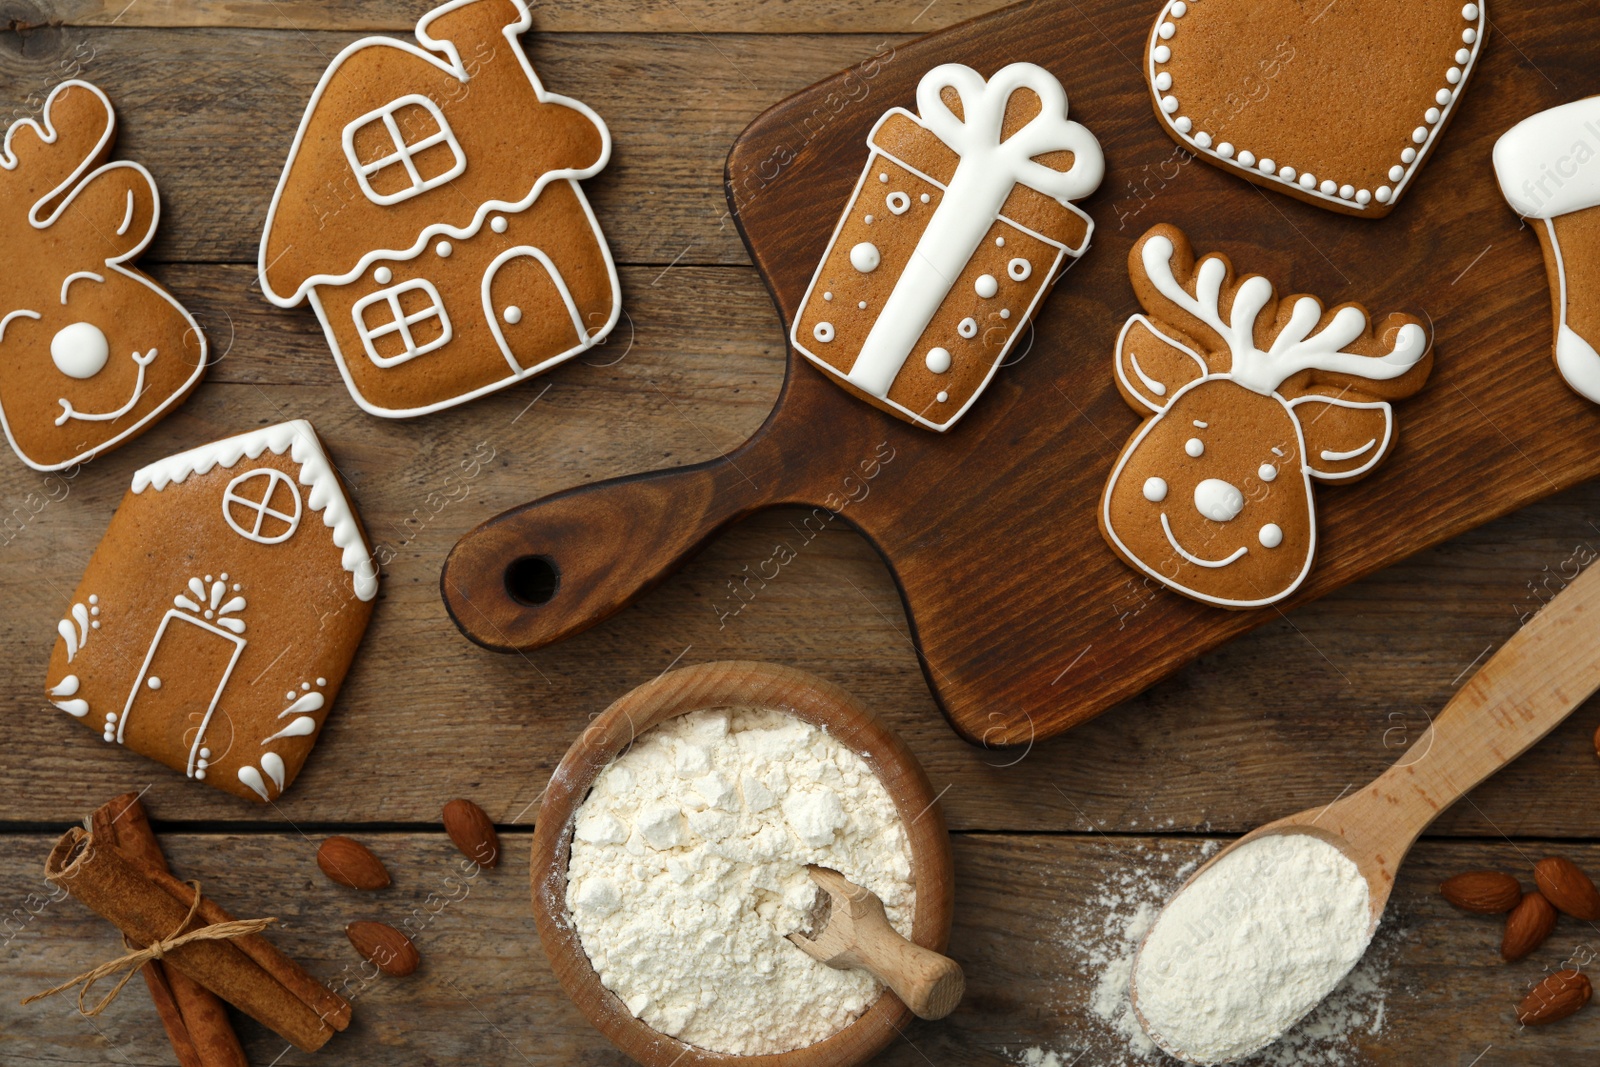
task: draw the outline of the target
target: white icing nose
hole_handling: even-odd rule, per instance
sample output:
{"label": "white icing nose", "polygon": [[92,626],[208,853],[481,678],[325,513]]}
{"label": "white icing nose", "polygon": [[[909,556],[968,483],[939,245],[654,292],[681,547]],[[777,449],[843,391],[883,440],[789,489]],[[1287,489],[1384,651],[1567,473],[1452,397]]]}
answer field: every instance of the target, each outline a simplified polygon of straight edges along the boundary
{"label": "white icing nose", "polygon": [[1221,479],[1209,478],[1197,484],[1194,491],[1195,507],[1204,516],[1217,522],[1227,522],[1238,516],[1245,503],[1242,492],[1231,484]]}
{"label": "white icing nose", "polygon": [[62,328],[52,339],[50,349],[53,362],[61,372],[75,379],[88,379],[99,373],[106,365],[109,355],[109,344],[103,332],[92,324],[77,322]]}

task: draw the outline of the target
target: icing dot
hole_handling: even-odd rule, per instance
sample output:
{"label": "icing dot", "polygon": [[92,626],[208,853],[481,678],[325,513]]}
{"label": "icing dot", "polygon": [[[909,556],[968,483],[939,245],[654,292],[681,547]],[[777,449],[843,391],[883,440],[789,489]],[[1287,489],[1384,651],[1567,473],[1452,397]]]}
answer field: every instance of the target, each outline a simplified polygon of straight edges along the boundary
{"label": "icing dot", "polygon": [[97,607],[91,607],[90,612],[91,616],[98,616],[100,609]]}
{"label": "icing dot", "polygon": [[1274,161],[1269,158],[1260,161],[1257,168],[1263,173],[1269,175],[1274,174],[1277,168]]}
{"label": "icing dot", "polygon": [[1413,148],[1409,146],[1402,150],[1401,156],[1402,162],[1408,164],[1414,162],[1417,157],[1417,151]]}
{"label": "icing dot", "polygon": [[109,724],[116,722],[117,716],[115,712],[108,712],[105,717],[105,721]]}
{"label": "icing dot", "polygon": [[978,296],[986,299],[994,297],[998,291],[998,282],[992,275],[983,274],[976,279],[974,289]]}
{"label": "icing dot", "polygon": [[940,403],[945,403],[948,399],[948,393],[945,391],[941,391],[936,394],[936,400]]}
{"label": "icing dot", "polygon": [[1007,266],[1007,274],[1012,280],[1020,282],[1025,281],[1031,276],[1031,263],[1026,259],[1018,257],[1010,260]]}
{"label": "icing dot", "polygon": [[1454,85],[1459,83],[1462,77],[1462,73],[1459,67],[1451,67],[1446,73],[1446,79],[1449,84]]}
{"label": "icing dot", "polygon": [[204,780],[207,773],[205,769],[197,769],[195,772],[195,778],[199,780]]}
{"label": "icing dot", "polygon": [[1196,485],[1194,492],[1194,503],[1197,511],[1207,518],[1217,522],[1229,522],[1238,516],[1245,504],[1244,496],[1236,487],[1221,479],[1207,478]]}
{"label": "icing dot", "polygon": [[1429,108],[1425,114],[1425,120],[1430,124],[1437,123],[1442,114],[1439,108]]}
{"label": "icing dot", "polygon": [[925,363],[929,371],[938,374],[942,374],[948,371],[952,364],[952,357],[948,350],[942,347],[936,347],[928,351],[925,357]]}
{"label": "icing dot", "polygon": [[1260,543],[1267,548],[1277,548],[1283,541],[1283,532],[1277,524],[1269,523],[1261,527],[1258,536]]}
{"label": "icing dot", "polygon": [[491,221],[491,229],[496,233],[505,233],[508,227],[508,222],[506,218],[502,216],[495,216]]}
{"label": "icing dot", "polygon": [[59,330],[53,337],[50,344],[51,358],[57,369],[71,378],[84,380],[95,376],[107,365],[110,352],[108,339],[100,329],[88,322],[75,322]]}
{"label": "icing dot", "polygon": [[1216,150],[1217,154],[1223,158],[1231,158],[1234,152],[1234,146],[1229,142],[1224,141],[1217,145]]}
{"label": "icing dot", "polygon": [[1170,40],[1173,36],[1175,32],[1175,27],[1173,23],[1169,22],[1162,22],[1158,28],[1158,35],[1164,40]]}
{"label": "icing dot", "polygon": [[1356,192],[1355,197],[1356,202],[1361,205],[1365,205],[1371,201],[1372,195],[1370,191],[1365,189],[1361,189]]}
{"label": "icing dot", "polygon": [[1177,111],[1180,105],[1178,100],[1175,96],[1167,95],[1162,98],[1161,103],[1162,110],[1167,114],[1171,114]]}
{"label": "icing dot", "polygon": [[302,683],[301,690],[304,691],[308,691],[311,687],[309,682],[305,682],[307,683]]}
{"label": "icing dot", "polygon": [[1286,166],[1279,169],[1278,173],[1280,177],[1287,181],[1295,181],[1297,174],[1296,168]]}
{"label": "icing dot", "polygon": [[295,697],[295,692],[292,690],[285,692],[285,700],[293,700]]}
{"label": "icing dot", "polygon": [[1468,3],[1462,10],[1463,18],[1470,21],[1478,19],[1479,11],[1478,6],[1473,3]]}
{"label": "icing dot", "polygon": [[899,215],[910,209],[910,198],[905,192],[901,191],[890,192],[886,198],[886,205],[892,214]]}
{"label": "icing dot", "polygon": [[1009,319],[1011,315],[1010,309],[1002,309],[999,314],[1002,319]]}
{"label": "icing dot", "polygon": [[1353,198],[1355,191],[1354,187],[1348,183],[1339,188],[1339,196],[1343,199],[1349,199]]}
{"label": "icing dot", "polygon": [[1195,143],[1202,148],[1209,148],[1212,144],[1212,140],[1211,136],[1208,132],[1202,131],[1194,135]]}
{"label": "icing dot", "polygon": [[1276,467],[1269,463],[1263,463],[1258,469],[1257,475],[1261,481],[1271,483],[1277,476],[1277,471]]}
{"label": "icing dot", "polygon": [[1336,193],[1338,188],[1337,184],[1331,180],[1324,180],[1318,188],[1321,192],[1328,195],[1332,195]]}
{"label": "icing dot", "polygon": [[1240,165],[1247,167],[1253,167],[1257,159],[1252,152],[1245,150],[1238,153],[1237,160]]}
{"label": "icing dot", "polygon": [[868,306],[866,301],[858,301],[857,306],[859,310],[865,310]]}
{"label": "icing dot", "polygon": [[1166,63],[1170,58],[1171,52],[1169,47],[1163,44],[1156,47],[1153,51],[1152,56],[1157,63]]}
{"label": "icing dot", "polygon": [[864,215],[864,222],[869,225],[874,222],[874,216],[870,214]]}
{"label": "icing dot", "polygon": [[502,314],[503,319],[509,324],[515,325],[521,321],[522,317],[522,312],[519,306],[512,305],[505,308]]}
{"label": "icing dot", "polygon": [[1375,193],[1375,199],[1380,203],[1388,203],[1393,194],[1391,188],[1386,185],[1378,188]]}
{"label": "icing dot", "polygon": [[196,765],[199,770],[203,770],[207,768],[210,762],[204,759],[198,759]]}
{"label": "icing dot", "polygon": [[199,756],[209,760],[211,756],[211,750],[207,747],[202,747],[199,752]]}
{"label": "icing dot", "polygon": [[883,172],[878,175],[878,180],[882,183],[887,183],[889,179],[887,173]]}
{"label": "icing dot", "polygon": [[374,273],[374,280],[381,285],[387,285],[392,281],[393,275],[391,269],[385,266],[379,266]]}
{"label": "icing dot", "polygon": [[237,582],[232,587],[233,592],[240,592],[241,587]]}
{"label": "icing dot", "polygon": [[204,613],[204,617],[207,619],[211,619],[215,613],[211,609],[207,609]]}
{"label": "icing dot", "polygon": [[1444,106],[1449,104],[1454,96],[1449,89],[1440,89],[1436,94],[1436,100],[1439,105]]}
{"label": "icing dot", "polygon": [[1002,236],[996,236],[995,243],[996,247],[1005,247],[1005,238]]}
{"label": "icing dot", "polygon": [[929,194],[924,193],[920,195],[919,199],[921,203],[926,204],[930,202],[931,198]]}
{"label": "icing dot", "polygon": [[833,294],[830,290],[823,293],[823,299],[826,301],[833,301]]}
{"label": "icing dot", "polygon": [[833,325],[825,321],[817,323],[813,331],[813,335],[816,340],[823,343],[831,342],[834,338],[835,332]]}
{"label": "icing dot", "polygon": [[222,572],[219,576],[220,580],[225,582],[229,580],[229,576],[226,572]]}
{"label": "icing dot", "polygon": [[957,329],[958,333],[961,337],[969,339],[977,335],[978,329],[978,325],[975,319],[971,317],[966,317],[959,322]]}
{"label": "icing dot", "polygon": [[98,604],[98,595],[90,595],[88,598],[88,603],[92,605]]}
{"label": "icing dot", "polygon": [[1428,130],[1422,126],[1418,126],[1412,133],[1412,137],[1413,141],[1420,144],[1426,140]]}
{"label": "icing dot", "polygon": [[1466,65],[1471,58],[1471,51],[1466,48],[1460,48],[1455,55],[1456,63],[1460,66]]}
{"label": "icing dot", "polygon": [[100,623],[97,619],[91,622],[91,628],[98,630],[100,627]]}
{"label": "icing dot", "polygon": [[115,741],[115,734],[113,730],[108,730],[103,733],[103,741],[110,743]]}
{"label": "icing dot", "polygon": [[1170,89],[1172,85],[1172,75],[1168,72],[1162,72],[1156,76],[1154,84],[1158,91],[1164,92]]}
{"label": "icing dot", "polygon": [[1185,445],[1185,450],[1186,454],[1193,458],[1197,458],[1204,454],[1204,443],[1197,438],[1189,438]]}
{"label": "icing dot", "polygon": [[1388,175],[1392,181],[1399,181],[1404,175],[1404,168],[1399,165],[1395,165],[1390,168]]}
{"label": "icing dot", "polygon": [[326,679],[322,677],[318,677],[315,681],[317,686],[326,686]]}
{"label": "icing dot", "polygon": [[213,581],[213,575],[207,574],[204,580],[208,583]]}
{"label": "icing dot", "polygon": [[1159,477],[1150,477],[1143,483],[1143,494],[1146,500],[1159,503],[1166,498],[1168,491],[1167,483]]}
{"label": "icing dot", "polygon": [[1174,127],[1181,133],[1188,133],[1192,127],[1192,121],[1186,116],[1180,116],[1173,123]]}
{"label": "icing dot", "polygon": [[162,683],[160,677],[152,676],[147,679],[147,685],[150,690],[160,690]]}
{"label": "icing dot", "polygon": [[441,240],[436,244],[435,249],[436,254],[442,258],[449,257],[454,249],[450,242]]}
{"label": "icing dot", "polygon": [[871,273],[880,265],[881,255],[875,245],[869,242],[861,242],[852,247],[849,256],[852,267],[862,273]]}
{"label": "icing dot", "polygon": [[1169,11],[1172,18],[1181,18],[1186,14],[1187,6],[1184,0],[1178,0],[1178,2],[1174,3]]}
{"label": "icing dot", "polygon": [[1298,184],[1303,188],[1309,190],[1316,186],[1316,180],[1313,174],[1306,172],[1299,175]]}
{"label": "icing dot", "polygon": [[1473,44],[1477,38],[1477,32],[1475,28],[1469,27],[1462,32],[1462,40],[1467,44]]}

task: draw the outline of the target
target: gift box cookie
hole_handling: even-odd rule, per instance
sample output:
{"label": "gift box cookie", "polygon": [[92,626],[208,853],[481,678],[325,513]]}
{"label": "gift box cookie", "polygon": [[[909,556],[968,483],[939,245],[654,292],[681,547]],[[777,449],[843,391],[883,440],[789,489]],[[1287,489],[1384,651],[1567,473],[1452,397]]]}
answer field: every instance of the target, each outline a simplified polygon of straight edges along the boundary
{"label": "gift box cookie", "polygon": [[1067,119],[1067,95],[1053,75],[1035,64],[1015,62],[986,81],[970,67],[949,63],[927,71],[917,88],[918,115],[897,107],[884,114],[868,135],[869,159],[807,291],[790,335],[794,347],[851,392],[906,421],[942,432],[954,425],[983,391],[1047,294],[1066,258],[1083,255],[1094,226],[1088,215],[1068,201],[1091,194],[1105,173],[1099,143],[1083,125]]}
{"label": "gift box cookie", "polygon": [[292,783],[314,744],[371,616],[378,576],[362,527],[336,470],[311,425],[297,419],[171,456],[138,471],[58,626],[46,684],[49,702],[111,743],[121,744],[206,784],[255,801],[275,800]]}
{"label": "gift box cookie", "polygon": [[1129,252],[1130,277],[1145,313],[1131,316],[1118,339],[1114,374],[1126,402],[1146,418],[1121,452],[1103,492],[1099,517],[1102,534],[1116,553],[1136,569],[1191,599],[1231,609],[1275,604],[1298,588],[1311,569],[1317,545],[1313,482],[1352,482],[1372,472],[1394,447],[1398,436],[1391,402],[1418,392],[1432,368],[1431,341],[1424,323],[1412,316],[1392,313],[1374,327],[1361,305],[1347,303],[1328,310],[1314,296],[1298,295],[1279,300],[1272,284],[1260,275],[1236,278],[1227,257],[1213,252],[1198,260],[1183,232],[1165,223],[1149,230]]}
{"label": "gift box cookie", "polygon": [[311,97],[272,202],[260,249],[259,274],[266,297],[283,308],[311,303],[352,397],[370,414],[392,417],[419,415],[461,403],[549,369],[604,340],[620,316],[620,288],[609,249],[577,180],[597,174],[609,161],[610,135],[603,121],[583,103],[545,91],[517,41],[532,21],[524,0],[454,0],[421,17],[415,33],[423,48],[379,36],[358,41],[335,57]]}
{"label": "gift box cookie", "polygon": [[1453,115],[1482,50],[1488,22],[1483,3],[1454,0],[1341,0],[1316,4],[1294,0],[1166,0],[1147,40],[1143,65],[1156,116],[1173,140],[1209,163],[1267,188],[1336,212],[1375,218],[1388,214],[1409,188]]}
{"label": "gift box cookie", "polygon": [[191,315],[160,284],[132,266],[153,237],[160,218],[160,200],[153,177],[140,163],[108,160],[116,135],[116,116],[109,98],[93,84],[73,79],[52,89],[39,120],[23,119],[11,125],[0,148],[0,250],[7,264],[0,271],[0,422],[13,449],[33,469],[62,470],[122,444],[146,430],[184,399],[204,374],[207,352],[205,336]]}
{"label": "gift box cookie", "polygon": [[1544,111],[1519,122],[1497,141],[1492,158],[1503,195],[1518,214],[1531,221],[1542,247],[1552,296],[1555,334],[1553,353],[1558,371],[1572,389],[1592,401],[1600,403],[1600,289],[1600,97],[1590,97]]}

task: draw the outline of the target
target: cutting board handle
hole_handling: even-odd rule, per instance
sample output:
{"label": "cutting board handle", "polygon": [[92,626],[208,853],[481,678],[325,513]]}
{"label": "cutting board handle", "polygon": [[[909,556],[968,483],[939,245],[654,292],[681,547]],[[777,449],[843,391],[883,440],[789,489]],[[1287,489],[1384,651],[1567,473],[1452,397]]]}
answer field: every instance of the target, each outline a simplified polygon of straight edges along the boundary
{"label": "cutting board handle", "polygon": [[441,591],[450,617],[470,640],[496,651],[527,650],[561,640],[604,620],[661,581],[726,525],[774,501],[772,471],[747,459],[748,448],[705,463],[619,478],[553,494],[501,514],[463,536],[448,556],[441,575]]}

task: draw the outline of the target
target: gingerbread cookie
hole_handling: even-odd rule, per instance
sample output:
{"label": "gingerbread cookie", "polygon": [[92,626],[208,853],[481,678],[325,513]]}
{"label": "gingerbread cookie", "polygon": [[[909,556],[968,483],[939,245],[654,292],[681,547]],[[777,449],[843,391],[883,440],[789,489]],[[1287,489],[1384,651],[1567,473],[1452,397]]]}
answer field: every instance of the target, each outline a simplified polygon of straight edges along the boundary
{"label": "gingerbread cookie", "polygon": [[156,232],[161,206],[154,179],[141,164],[123,160],[108,162],[116,132],[115,112],[105,93],[87,82],[72,79],[57,86],[47,98],[40,120],[22,119],[8,128],[0,155],[0,246],[7,264],[0,272],[0,424],[16,454],[37,471],[60,470],[93,457],[138,436],[177,405],[196,386],[205,371],[207,339],[191,315],[154,279],[131,267]]}
{"label": "gingerbread cookie", "polygon": [[1167,0],[1146,45],[1145,66],[1155,112],[1170,137],[1206,161],[1265,187],[1336,212],[1369,217],[1385,216],[1407,191],[1453,114],[1482,49],[1488,22],[1482,2],[1461,4],[1460,0],[1341,0],[1314,4],[1295,0]]}
{"label": "gingerbread cookie", "polygon": [[423,48],[378,36],[357,41],[334,58],[309,102],[268,214],[259,263],[263,293],[281,308],[312,303],[349,390],[364,411],[386,417],[415,416],[459,404],[549,369],[604,340],[620,316],[620,287],[609,249],[577,180],[597,174],[609,160],[611,137],[603,121],[583,103],[545,91],[517,41],[532,22],[525,0],[453,0],[421,17],[415,31]]}
{"label": "gingerbread cookie", "polygon": [[297,420],[240,435],[169,457],[137,471],[61,622],[45,685],[49,701],[104,737],[232,794],[263,802],[276,799],[292,783],[314,744],[368,622],[377,590],[377,572],[360,523],[331,461],[309,423]]}
{"label": "gingerbread cookie", "polygon": [[1559,372],[1571,388],[1591,401],[1600,402],[1600,297],[1600,217],[1600,99],[1600,95],[1562,105],[1531,116],[1514,126],[1497,141],[1493,154],[1494,167],[1503,195],[1518,214],[1532,221],[1543,251],[1553,302],[1555,330],[1554,359]]}
{"label": "gingerbread cookie", "polygon": [[1423,324],[1412,316],[1392,313],[1374,330],[1364,309],[1353,303],[1326,310],[1316,297],[1300,295],[1279,300],[1271,283],[1259,275],[1236,279],[1228,258],[1213,252],[1197,262],[1186,236],[1166,223],[1149,230],[1129,252],[1130,275],[1144,313],[1131,316],[1118,338],[1115,378],[1126,401],[1146,419],[1120,453],[1104,491],[1099,518],[1103,537],[1127,563],[1184,596],[1223,607],[1246,608],[1275,603],[1295,591],[1310,571],[1317,543],[1312,481],[1349,482],[1370,473],[1395,446],[1396,430],[1390,402],[1416,393],[1432,370],[1431,341]]}
{"label": "gingerbread cookie", "polygon": [[868,136],[869,159],[804,298],[790,336],[795,348],[850,391],[899,418],[938,431],[948,430],[977,399],[1035,313],[1066,259],[1085,252],[1094,223],[1070,201],[1093,193],[1104,173],[1103,153],[1091,132],[1067,117],[1067,95],[1053,75],[1035,64],[1013,63],[987,80],[962,64],[944,64],[926,72],[917,89],[918,115],[897,107],[885,113]]}

